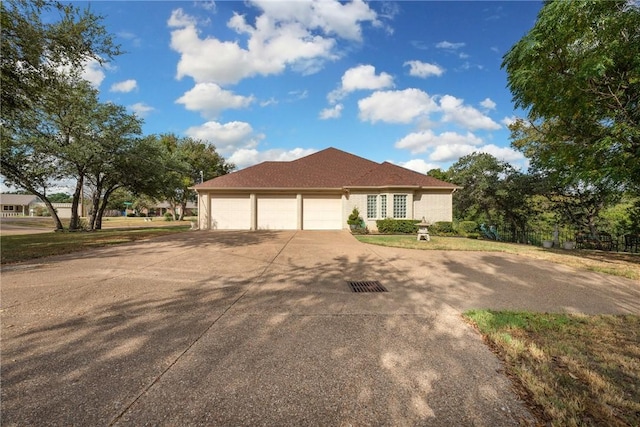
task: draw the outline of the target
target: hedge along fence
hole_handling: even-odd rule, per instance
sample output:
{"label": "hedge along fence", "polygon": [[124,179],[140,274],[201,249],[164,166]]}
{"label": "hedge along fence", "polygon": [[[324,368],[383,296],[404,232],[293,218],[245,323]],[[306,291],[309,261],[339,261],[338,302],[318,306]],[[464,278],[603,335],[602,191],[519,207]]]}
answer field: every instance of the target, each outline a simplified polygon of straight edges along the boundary
{"label": "hedge along fence", "polygon": [[417,224],[421,222],[420,220],[410,220],[394,219],[389,218],[385,219],[376,221],[377,228],[379,233],[384,234],[413,234],[417,233],[418,229]]}
{"label": "hedge along fence", "polygon": [[431,235],[446,236],[453,236],[457,234],[453,227],[453,223],[448,221],[439,221],[434,223],[429,227],[429,231]]}
{"label": "hedge along fence", "polygon": [[[473,221],[463,221],[459,223],[454,227],[454,223],[447,221],[440,221],[432,224],[429,228],[430,233],[434,235],[445,236],[465,236],[476,233],[478,229],[478,224]],[[388,218],[376,221],[378,232],[382,234],[413,234],[417,233],[419,227],[417,225],[421,220],[395,219]]]}

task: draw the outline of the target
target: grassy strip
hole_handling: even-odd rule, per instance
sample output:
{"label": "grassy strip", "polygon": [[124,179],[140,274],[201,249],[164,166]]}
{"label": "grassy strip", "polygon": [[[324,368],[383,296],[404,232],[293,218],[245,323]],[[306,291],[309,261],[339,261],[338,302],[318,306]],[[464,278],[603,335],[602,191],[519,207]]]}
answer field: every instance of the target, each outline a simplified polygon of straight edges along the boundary
{"label": "grassy strip", "polygon": [[545,249],[530,245],[517,244],[484,240],[437,236],[431,237],[431,242],[417,241],[414,235],[399,236],[379,235],[357,235],[356,238],[361,242],[384,246],[396,247],[410,249],[433,250],[442,250],[502,252],[515,254],[537,259],[541,259],[577,268],[639,280],[640,276],[640,254],[621,253],[590,250],[579,250]]}
{"label": "grassy strip", "polygon": [[482,310],[471,310],[464,314],[465,318],[478,328],[491,348],[505,362],[507,373],[514,379],[519,391],[541,420],[555,426],[580,425],[640,426],[640,317],[631,315],[621,316],[604,315],[592,316]]}
{"label": "grassy strip", "polygon": [[69,232],[2,236],[0,240],[0,263],[4,264],[18,262],[50,256],[79,252],[86,249],[130,242],[158,236],[187,231],[190,227],[186,225],[181,226],[131,229],[122,230],[116,229],[103,230],[92,232]]}

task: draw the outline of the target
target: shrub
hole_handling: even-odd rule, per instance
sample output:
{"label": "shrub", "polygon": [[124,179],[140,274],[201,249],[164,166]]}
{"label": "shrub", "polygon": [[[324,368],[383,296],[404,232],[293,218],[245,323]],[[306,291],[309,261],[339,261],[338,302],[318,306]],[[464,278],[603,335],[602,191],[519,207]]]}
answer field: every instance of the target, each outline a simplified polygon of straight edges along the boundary
{"label": "shrub", "polygon": [[369,230],[368,227],[364,226],[365,227],[357,227],[352,230],[351,229],[352,234],[364,235],[369,234]]}
{"label": "shrub", "polygon": [[473,233],[477,233],[478,231],[478,224],[474,221],[460,221],[457,226],[457,230],[459,234],[463,235],[468,236]]}
{"label": "shrub", "polygon": [[167,221],[172,221],[174,220],[173,216],[170,212],[166,212],[164,215],[164,220]]}
{"label": "shrub", "polygon": [[454,235],[455,233],[452,222],[444,221],[438,221],[433,224],[429,229],[430,234],[441,236]]}
{"label": "shrub", "polygon": [[467,233],[466,236],[467,238],[472,239],[478,239],[480,238],[480,234],[476,232],[471,232],[473,233]]}
{"label": "shrub", "polygon": [[376,221],[378,232],[382,234],[410,234],[417,233],[419,220],[410,220],[394,219],[389,218],[385,219]]}
{"label": "shrub", "polygon": [[46,207],[39,206],[36,206],[34,209],[34,215],[39,217],[46,216],[52,216]]}
{"label": "shrub", "polygon": [[354,207],[351,214],[349,216],[347,222],[347,224],[357,226],[361,225],[362,221],[362,219],[360,216],[359,211],[357,207]]}

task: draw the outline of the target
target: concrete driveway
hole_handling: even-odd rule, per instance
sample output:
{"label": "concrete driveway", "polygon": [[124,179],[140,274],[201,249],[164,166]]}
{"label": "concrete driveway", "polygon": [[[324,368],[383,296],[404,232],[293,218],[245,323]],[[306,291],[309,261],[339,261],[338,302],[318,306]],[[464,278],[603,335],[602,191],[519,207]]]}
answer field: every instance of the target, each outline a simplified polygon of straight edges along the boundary
{"label": "concrete driveway", "polygon": [[[534,423],[530,414],[517,398],[499,363],[474,331],[460,319],[462,309],[485,307],[596,313],[640,313],[640,283],[499,253],[464,253],[401,250],[360,244],[347,232],[193,232],[6,267],[2,271],[2,425],[78,425],[513,425]],[[351,293],[346,280],[379,280],[389,293]]]}

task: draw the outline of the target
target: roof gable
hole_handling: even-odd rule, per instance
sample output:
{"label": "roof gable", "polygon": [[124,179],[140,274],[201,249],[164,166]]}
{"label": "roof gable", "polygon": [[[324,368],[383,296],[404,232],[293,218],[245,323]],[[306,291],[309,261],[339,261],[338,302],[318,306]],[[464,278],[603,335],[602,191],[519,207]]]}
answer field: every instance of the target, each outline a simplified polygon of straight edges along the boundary
{"label": "roof gable", "polygon": [[293,161],[283,162],[268,161],[234,172],[207,181],[194,187],[196,190],[213,189],[229,189],[270,188],[286,189],[291,188],[341,189],[347,187],[415,186],[426,187],[456,188],[456,186],[416,172],[385,162],[381,164],[331,147]]}

